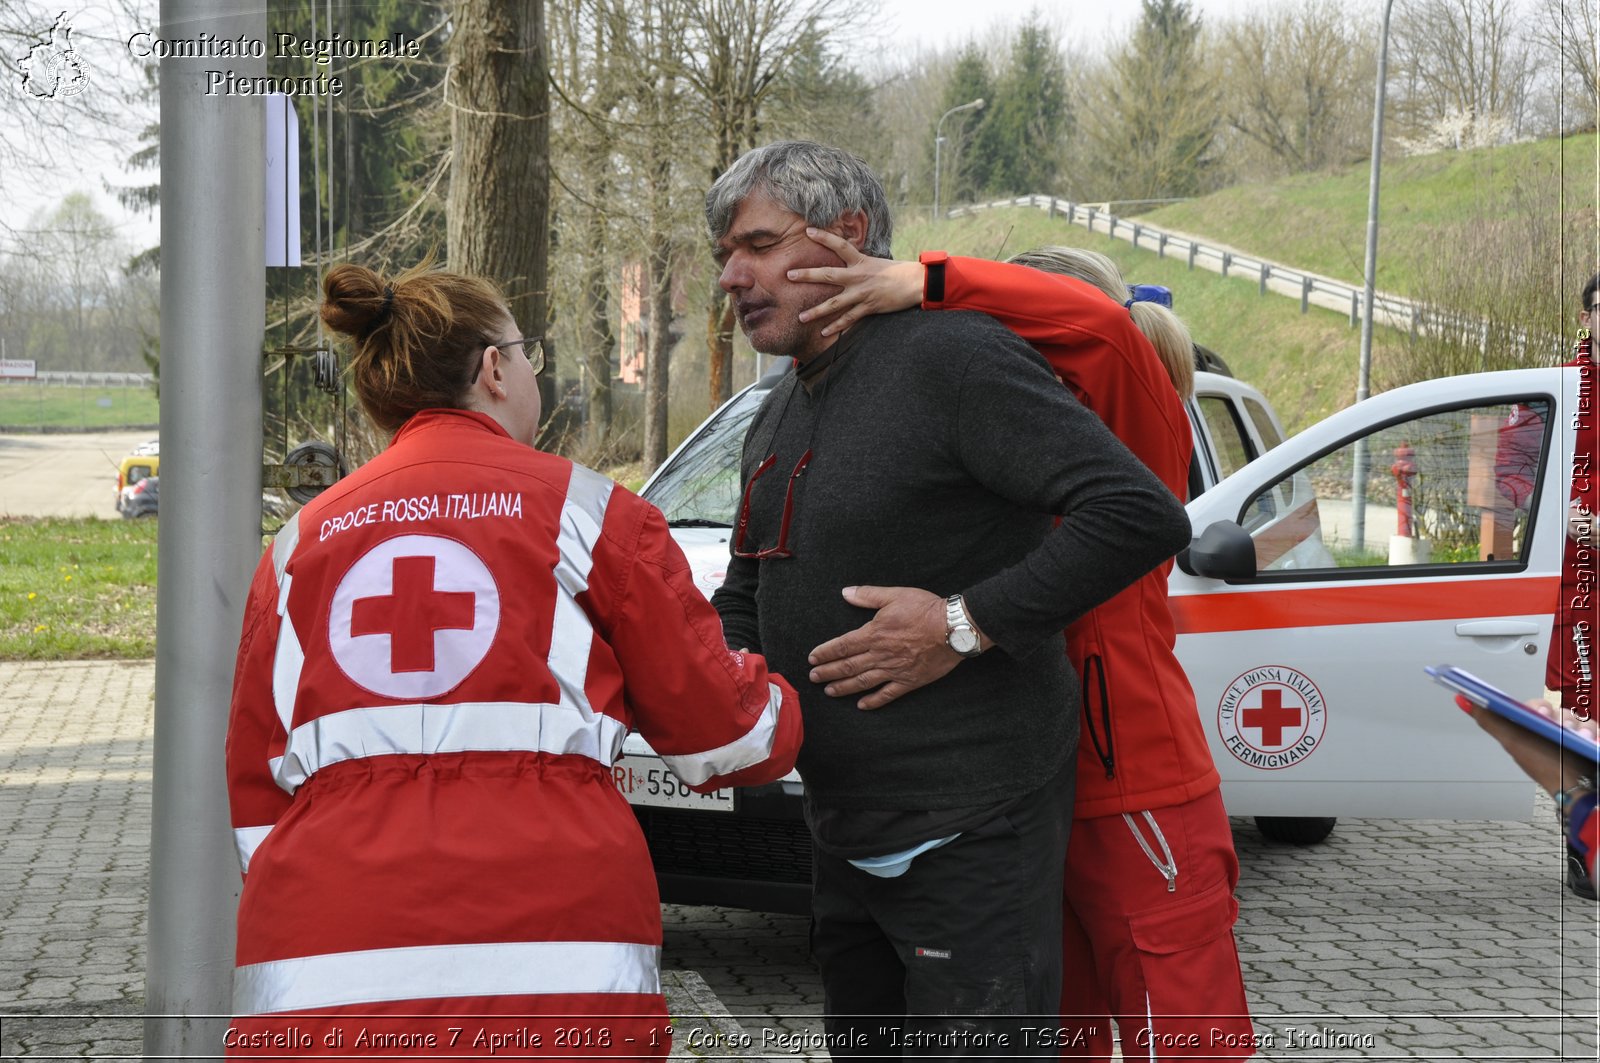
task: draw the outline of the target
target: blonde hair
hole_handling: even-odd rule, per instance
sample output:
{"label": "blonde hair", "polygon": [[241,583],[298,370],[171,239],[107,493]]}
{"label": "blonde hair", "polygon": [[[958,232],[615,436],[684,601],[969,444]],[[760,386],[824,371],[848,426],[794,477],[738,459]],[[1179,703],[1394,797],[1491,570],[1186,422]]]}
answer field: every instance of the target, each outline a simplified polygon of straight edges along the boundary
{"label": "blonde hair", "polygon": [[423,408],[458,408],[474,374],[484,347],[506,338],[497,332],[511,316],[505,297],[493,283],[483,278],[433,269],[431,255],[424,262],[389,281],[367,267],[346,263],[333,266],[324,277],[324,300],[320,309],[322,321],[332,330],[352,338],[355,352],[350,369],[361,405],[379,428],[392,433]]}
{"label": "blonde hair", "polygon": [[[1133,322],[1151,343],[1180,397],[1186,400],[1193,395],[1195,367],[1194,343],[1187,327],[1170,309],[1157,303],[1140,301],[1127,306]],[[1129,289],[1114,262],[1104,255],[1087,249],[1059,246],[1048,246],[1020,253],[1008,261],[1045,272],[1073,277],[1096,287],[1118,303],[1126,303],[1129,297]]]}

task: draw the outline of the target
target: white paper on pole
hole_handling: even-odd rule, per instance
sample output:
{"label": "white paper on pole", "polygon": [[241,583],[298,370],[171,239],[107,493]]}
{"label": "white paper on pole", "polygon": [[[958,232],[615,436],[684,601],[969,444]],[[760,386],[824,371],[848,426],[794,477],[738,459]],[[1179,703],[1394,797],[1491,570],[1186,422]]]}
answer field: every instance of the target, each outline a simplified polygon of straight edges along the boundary
{"label": "white paper on pole", "polygon": [[265,263],[268,267],[301,266],[299,163],[299,124],[292,98],[286,94],[264,94],[263,103],[266,109]]}

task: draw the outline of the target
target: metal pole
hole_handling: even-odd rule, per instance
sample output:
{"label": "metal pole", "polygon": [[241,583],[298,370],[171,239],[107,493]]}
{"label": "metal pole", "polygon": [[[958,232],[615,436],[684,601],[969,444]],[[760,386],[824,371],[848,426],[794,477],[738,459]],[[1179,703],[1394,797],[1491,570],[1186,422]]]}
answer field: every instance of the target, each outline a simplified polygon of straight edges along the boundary
{"label": "metal pole", "polygon": [[[161,305],[163,498],[159,561],[154,764],[144,1054],[169,1060],[214,1059],[220,1055],[231,1006],[235,918],[240,881],[232,844],[223,765],[223,748],[237,639],[251,573],[261,553],[261,359],[265,314],[264,254],[265,112],[260,96],[207,94],[206,67],[232,69],[240,78],[264,75],[264,59],[165,58],[161,70],[161,202],[162,270]],[[267,41],[266,7],[257,0],[162,0],[161,17],[164,38]]]}
{"label": "metal pole", "polygon": [[943,122],[953,114],[969,110],[981,110],[985,103],[982,97],[964,104],[950,108],[940,118],[936,124],[934,186],[933,221],[937,222],[939,218],[940,195],[941,147],[943,142],[942,131]]}
{"label": "metal pole", "polygon": [[[1379,199],[1383,119],[1386,90],[1388,39],[1393,0],[1384,0],[1375,94],[1364,273],[1364,301],[1356,401],[1362,401],[1370,395],[1371,352],[1373,335]],[[1352,489],[1352,533],[1357,550],[1364,548],[1365,526],[1365,485],[1368,457],[1364,441],[1358,441],[1355,450]]]}

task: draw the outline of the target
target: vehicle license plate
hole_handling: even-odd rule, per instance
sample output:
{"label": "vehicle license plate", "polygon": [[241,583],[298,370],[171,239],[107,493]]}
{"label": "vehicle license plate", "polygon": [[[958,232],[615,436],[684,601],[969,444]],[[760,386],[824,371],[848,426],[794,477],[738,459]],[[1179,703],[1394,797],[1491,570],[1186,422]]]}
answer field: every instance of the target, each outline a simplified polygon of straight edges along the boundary
{"label": "vehicle license plate", "polygon": [[722,789],[705,794],[693,792],[657,757],[625,755],[617,759],[612,770],[615,785],[631,805],[723,812],[734,812],[733,789]]}

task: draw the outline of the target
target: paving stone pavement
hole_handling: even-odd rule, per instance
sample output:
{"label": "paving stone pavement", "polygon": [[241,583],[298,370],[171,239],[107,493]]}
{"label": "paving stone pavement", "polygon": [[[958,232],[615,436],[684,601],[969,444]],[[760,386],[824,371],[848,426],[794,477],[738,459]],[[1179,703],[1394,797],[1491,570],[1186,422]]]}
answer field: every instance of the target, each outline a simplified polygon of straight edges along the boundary
{"label": "paving stone pavement", "polygon": [[[1239,942],[1263,1059],[1600,1059],[1600,954],[1596,909],[1562,887],[1562,849],[1544,800],[1533,822],[1344,820],[1326,844],[1302,849],[1265,843],[1247,820],[1234,821],[1241,861]],[[0,665],[0,1059],[134,1058],[140,1046],[148,853],[153,668],[148,661]],[[821,991],[807,956],[803,918],[721,909],[669,906],[665,911],[667,979],[680,1000],[711,1001],[680,1033],[677,1052],[684,1057],[819,1059]],[[736,1017],[743,1034],[720,1017],[719,1003]],[[696,971],[712,992],[694,996]]]}
{"label": "paving stone pavement", "polygon": [[[1232,821],[1241,865],[1238,941],[1262,1060],[1389,1059],[1600,1060],[1600,955],[1596,906],[1565,891],[1562,849],[1546,800],[1538,802],[1534,822],[1345,820],[1323,845],[1301,848],[1265,842],[1248,819]],[[786,1058],[826,1059],[814,1046],[821,1033],[821,988],[806,956],[806,921],[799,917],[683,907],[667,925],[666,955],[703,975],[758,1048],[765,1043],[776,1057],[787,1034],[807,1038]]]}

